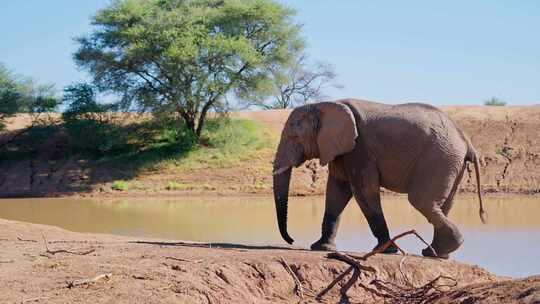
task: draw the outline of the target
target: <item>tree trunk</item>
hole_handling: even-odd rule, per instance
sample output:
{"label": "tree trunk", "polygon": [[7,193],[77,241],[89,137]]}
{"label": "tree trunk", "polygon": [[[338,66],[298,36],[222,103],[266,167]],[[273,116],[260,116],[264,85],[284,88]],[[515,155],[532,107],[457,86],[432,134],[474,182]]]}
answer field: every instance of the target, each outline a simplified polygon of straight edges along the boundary
{"label": "tree trunk", "polygon": [[198,138],[197,134],[196,133],[195,124],[195,120],[193,118],[184,119],[186,120],[186,125],[189,130]]}
{"label": "tree trunk", "polygon": [[198,140],[200,138],[208,111],[210,108],[219,97],[219,95],[216,95],[207,102],[203,107],[200,114],[195,134]]}

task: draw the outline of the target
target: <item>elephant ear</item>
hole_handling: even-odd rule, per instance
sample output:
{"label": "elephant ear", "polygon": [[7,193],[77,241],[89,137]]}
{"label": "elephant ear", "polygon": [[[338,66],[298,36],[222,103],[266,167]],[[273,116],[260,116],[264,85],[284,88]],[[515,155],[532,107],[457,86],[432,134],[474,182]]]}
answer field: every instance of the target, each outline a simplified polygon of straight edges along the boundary
{"label": "elephant ear", "polygon": [[319,150],[320,165],[324,166],[333,160],[338,156],[352,151],[355,145],[355,141],[358,136],[355,119],[350,109],[344,104],[333,102],[324,102],[317,105],[320,114],[319,121],[319,130],[317,136],[317,143]]}

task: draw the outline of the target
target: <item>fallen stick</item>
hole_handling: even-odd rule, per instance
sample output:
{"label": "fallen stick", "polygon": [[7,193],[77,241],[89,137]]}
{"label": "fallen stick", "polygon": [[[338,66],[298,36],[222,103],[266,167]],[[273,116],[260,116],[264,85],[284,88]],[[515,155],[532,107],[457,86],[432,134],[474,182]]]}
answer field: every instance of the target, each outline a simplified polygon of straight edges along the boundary
{"label": "fallen stick", "polygon": [[[451,277],[441,275],[419,287],[404,287],[394,283],[383,281],[375,278],[370,284],[382,291],[384,291],[385,296],[394,300],[394,303],[429,303],[429,300],[439,297],[447,291],[442,290],[441,287],[452,288],[457,285],[457,281]],[[436,283],[443,279],[450,280],[453,284],[441,284],[437,285]]]}
{"label": "fallen stick", "polygon": [[21,301],[21,304],[29,303],[30,302],[34,302],[42,300],[50,299],[52,297],[48,297],[44,296],[42,297],[38,297],[26,299]]}
{"label": "fallen stick", "polygon": [[84,251],[76,252],[78,251],[73,251],[61,249],[60,250],[56,250],[52,251],[51,250],[47,250],[46,253],[53,255],[60,253],[64,253],[76,255],[87,255],[91,253],[95,252],[95,249],[91,249]]}
{"label": "fallen stick", "polygon": [[179,258],[167,256],[166,256],[163,258],[177,261],[184,262],[193,262],[190,260]]}
{"label": "fallen stick", "polygon": [[355,268],[353,274],[346,284],[343,285],[340,291],[342,297],[342,301],[340,302],[349,302],[348,296],[347,293],[350,288],[356,283],[360,276],[361,272],[361,270],[357,268]]}
{"label": "fallen stick", "polygon": [[285,260],[283,257],[280,257],[279,261],[285,269],[291,276],[292,277],[294,282],[295,282],[295,292],[300,298],[304,298],[304,292],[303,287],[300,281],[297,276],[292,270],[289,265]]}
{"label": "fallen stick", "polygon": [[90,279],[86,279],[70,281],[66,282],[67,284],[67,286],[66,287],[70,289],[75,287],[89,284],[97,282],[103,279],[109,279],[112,277],[112,273],[108,273],[106,274],[102,274],[97,276]]}
{"label": "fallen stick", "polygon": [[48,248],[47,241],[44,235],[42,233],[42,236],[47,254],[55,255],[56,254],[60,253],[64,253],[76,255],[87,255],[91,253],[95,252],[95,249],[91,249],[84,251],[74,251],[62,249],[56,250],[51,250]]}
{"label": "fallen stick", "polygon": [[14,263],[14,260],[9,260],[1,261],[0,259],[0,264],[3,264]]}
{"label": "fallen stick", "polygon": [[360,270],[363,270],[374,273],[377,271],[372,267],[363,265],[351,255],[346,254],[338,252],[332,252],[327,255],[328,258],[336,259],[344,262]]}
{"label": "fallen stick", "polygon": [[28,239],[24,239],[19,236],[18,235],[17,240],[18,240],[22,242],[37,242],[37,240]]}
{"label": "fallen stick", "polygon": [[405,236],[413,234],[414,235],[434,252],[436,251],[415,231],[417,230],[409,230],[398,235],[388,241],[382,245],[376,248],[370,252],[362,256],[350,255],[351,257],[365,261],[366,260],[370,257],[376,254],[382,253],[389,247],[393,245],[394,246],[404,255],[405,255],[405,253],[395,242],[399,239]]}
{"label": "fallen stick", "polygon": [[350,266],[348,269],[343,272],[337,277],[324,289],[317,295],[316,300],[320,301],[325,294],[327,293],[338,283],[347,275],[354,270],[354,266]]}

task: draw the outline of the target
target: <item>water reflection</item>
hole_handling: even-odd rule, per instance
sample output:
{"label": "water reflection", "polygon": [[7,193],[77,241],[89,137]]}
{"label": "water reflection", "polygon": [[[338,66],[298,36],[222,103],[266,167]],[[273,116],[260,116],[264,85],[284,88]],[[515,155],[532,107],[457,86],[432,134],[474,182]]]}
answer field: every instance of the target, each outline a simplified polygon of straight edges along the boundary
{"label": "water reflection", "polygon": [[[133,199],[121,201],[95,201],[64,199],[40,199],[0,200],[0,217],[15,220],[59,226],[73,231],[107,233],[135,236],[141,236],[209,242],[224,242],[259,245],[274,244],[284,244],[276,228],[274,205],[270,197],[195,197],[176,199]],[[482,225],[478,216],[478,203],[474,197],[459,197],[450,216],[461,228],[466,238],[464,246],[454,255],[454,259],[483,266],[496,274],[514,276],[525,276],[540,273],[540,262],[536,259],[540,248],[540,198],[530,197],[489,198],[486,204],[490,223]],[[289,232],[296,241],[295,245],[307,246],[318,238],[324,206],[322,197],[309,198],[292,198],[290,202],[289,221]],[[376,244],[359,209],[353,199],[345,211],[338,237],[338,248],[344,250],[367,251]],[[429,239],[433,236],[431,227],[422,216],[407,203],[405,197],[385,197],[383,207],[392,235],[413,228]],[[423,247],[412,237],[399,242],[405,250],[417,254]]]}

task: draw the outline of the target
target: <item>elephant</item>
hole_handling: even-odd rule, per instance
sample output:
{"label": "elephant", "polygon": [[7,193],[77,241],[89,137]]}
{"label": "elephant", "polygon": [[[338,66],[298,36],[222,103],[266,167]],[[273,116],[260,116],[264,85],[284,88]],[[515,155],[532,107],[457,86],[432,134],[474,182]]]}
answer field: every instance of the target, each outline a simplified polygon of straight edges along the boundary
{"label": "elephant", "polygon": [[[318,158],[322,167],[328,164],[328,178],[326,187],[325,206],[320,239],[311,245],[311,250],[336,251],[335,239],[342,211],[353,196],[362,211],[377,242],[375,249],[390,240],[388,227],[381,207],[380,186],[395,192],[407,194],[408,202],[433,225],[434,233],[431,245],[421,251],[423,255],[429,257],[448,258],[450,253],[458,249],[464,241],[463,236],[456,225],[447,218],[454,196],[465,171],[467,162],[472,162],[475,169],[480,218],[484,223],[486,214],[483,208],[479,167],[479,158],[470,140],[449,116],[434,106],[420,103],[411,103],[392,105],[354,99],[345,99],[336,101],[307,104],[294,109],[290,114],[283,129],[273,165],[273,190],[279,231],[283,239],[291,245],[294,241],[287,232],[288,195],[292,169],[299,166],[308,160]],[[383,253],[397,253],[397,247],[390,246]]]}

